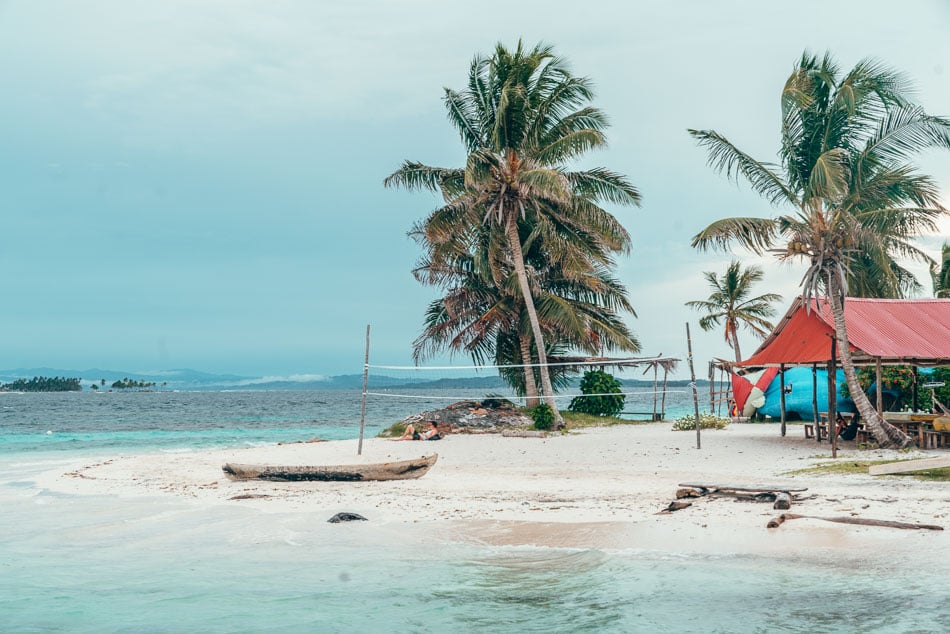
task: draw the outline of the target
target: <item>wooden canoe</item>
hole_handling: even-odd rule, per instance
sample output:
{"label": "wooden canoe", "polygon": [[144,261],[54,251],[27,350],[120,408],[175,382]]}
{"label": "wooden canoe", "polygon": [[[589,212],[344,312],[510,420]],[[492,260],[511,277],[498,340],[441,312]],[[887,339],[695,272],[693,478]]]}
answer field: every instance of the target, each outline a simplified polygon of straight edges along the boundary
{"label": "wooden canoe", "polygon": [[230,478],[239,480],[254,479],[273,481],[372,481],[412,479],[421,477],[437,462],[438,453],[431,456],[408,460],[384,463],[325,466],[296,466],[262,465],[227,463],[221,468]]}

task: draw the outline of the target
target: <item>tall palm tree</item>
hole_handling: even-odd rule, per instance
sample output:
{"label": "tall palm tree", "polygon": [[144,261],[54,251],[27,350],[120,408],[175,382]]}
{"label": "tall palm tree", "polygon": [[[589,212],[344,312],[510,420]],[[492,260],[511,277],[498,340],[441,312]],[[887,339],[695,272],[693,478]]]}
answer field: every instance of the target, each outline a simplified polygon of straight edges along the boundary
{"label": "tall palm tree", "polygon": [[844,306],[855,259],[861,257],[872,262],[878,274],[894,282],[895,258],[920,253],[909,241],[921,232],[935,230],[935,220],[947,211],[940,205],[938,189],[931,178],[916,172],[909,159],[927,147],[950,148],[950,121],[929,115],[907,99],[908,84],[903,76],[871,60],[862,61],[844,75],[827,53],[823,58],[804,53],[782,91],[782,127],[780,165],[756,161],[714,130],[688,131],[707,150],[710,165],[730,177],[743,176],[758,193],[774,204],[784,204],[792,210],[775,218],[729,218],[714,222],[694,237],[693,245],[703,250],[737,243],[760,255],[770,251],[781,259],[803,258],[809,266],[802,281],[806,301],[822,292],[830,302],[842,368],[855,403],[876,438],[885,446],[910,444],[911,439],[879,417],[857,381],[844,320]]}
{"label": "tall palm tree", "polygon": [[776,313],[771,303],[781,300],[781,295],[772,293],[751,297],[751,287],[763,279],[763,271],[759,267],[751,266],[744,270],[738,261],[732,261],[721,279],[713,272],[704,272],[704,276],[713,290],[707,300],[686,302],[686,306],[706,312],[698,323],[703,330],[710,331],[724,323],[725,341],[734,350],[737,362],[743,360],[737,335],[741,325],[763,339],[774,326],[766,319]]}
{"label": "tall palm tree", "polygon": [[[422,258],[414,273],[422,283],[437,283],[445,289],[445,296],[430,303],[423,332],[414,343],[414,357],[417,362],[429,355],[444,349],[468,352],[476,363],[484,363],[493,358],[497,365],[525,364],[519,377],[513,368],[505,369],[502,377],[528,398],[527,406],[537,406],[538,399],[530,323],[514,272],[509,268],[500,284],[495,283],[490,272],[478,264],[486,258],[466,252],[447,258],[443,248],[429,248],[430,257]],[[623,312],[635,314],[626,297],[626,289],[602,267],[594,267],[586,273],[576,272],[566,275],[559,263],[545,262],[537,241],[529,241],[526,253],[530,270],[535,273],[531,284],[538,287],[537,310],[548,348],[578,349],[593,354],[614,350],[639,352],[639,343],[618,314]],[[417,239],[424,244],[424,236],[415,235]]]}
{"label": "tall palm tree", "polygon": [[442,194],[445,204],[431,213],[425,223],[425,234],[431,243],[451,241],[457,233],[485,223],[496,228],[490,241],[489,264],[498,283],[503,267],[513,266],[530,323],[545,402],[551,406],[560,422],[548,370],[543,334],[535,303],[537,289],[532,286],[525,262],[522,228],[543,241],[550,260],[563,262],[567,271],[575,270],[575,263],[611,264],[612,254],[628,252],[631,238],[613,216],[599,206],[604,202],[639,205],[640,193],[621,175],[600,167],[572,172],[566,165],[605,143],[606,118],[601,111],[587,104],[593,96],[590,80],[573,76],[549,46],[538,45],[527,51],[520,42],[513,52],[498,44],[491,58],[478,57],[471,63],[468,87],[463,91],[446,90],[444,99],[449,118],[457,129],[468,152],[465,168],[439,168],[408,161],[384,181],[386,185],[428,190]]}
{"label": "tall palm tree", "polygon": [[940,264],[935,262],[931,267],[931,273],[935,298],[950,298],[950,243],[944,243],[942,247],[941,260]]}

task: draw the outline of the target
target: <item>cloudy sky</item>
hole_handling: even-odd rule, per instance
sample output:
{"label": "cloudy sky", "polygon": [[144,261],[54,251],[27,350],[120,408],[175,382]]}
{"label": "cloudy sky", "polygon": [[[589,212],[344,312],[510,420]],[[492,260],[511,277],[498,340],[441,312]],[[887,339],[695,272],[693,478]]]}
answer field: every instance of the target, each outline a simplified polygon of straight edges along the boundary
{"label": "cloudy sky", "polygon": [[[939,0],[895,4],[874,1],[726,2],[481,2],[464,4],[441,1],[169,0],[0,0],[0,367],[99,368],[136,371],[184,368],[255,375],[328,374],[360,372],[366,323],[373,324],[372,363],[408,364],[425,306],[435,292],[414,282],[410,271],[419,253],[405,232],[437,204],[431,196],[384,189],[381,181],[406,158],[449,167],[463,164],[462,146],[442,112],[442,87],[463,88],[470,60],[500,42],[552,43],[577,74],[594,79],[597,105],[611,118],[609,148],[589,160],[626,174],[644,195],[643,207],[613,210],[633,236],[634,251],[617,266],[639,316],[630,320],[647,353],[686,357],[685,322],[692,323],[699,374],[711,356],[731,356],[719,333],[698,333],[697,316],[683,302],[708,296],[702,271],[723,271],[730,254],[697,254],[689,248],[690,237],[716,217],[774,214],[765,202],[706,168],[704,153],[687,137],[686,128],[714,128],[761,160],[773,160],[778,147],[780,89],[802,50],[831,51],[844,68],[869,55],[907,73],[918,87],[917,98],[931,114],[950,115],[950,4]],[[761,292],[781,292],[790,301],[803,271],[744,256],[768,269]],[[950,206],[950,155],[924,154],[919,167],[938,178]],[[925,237],[920,244],[935,255],[950,232],[946,222],[940,235]]]}

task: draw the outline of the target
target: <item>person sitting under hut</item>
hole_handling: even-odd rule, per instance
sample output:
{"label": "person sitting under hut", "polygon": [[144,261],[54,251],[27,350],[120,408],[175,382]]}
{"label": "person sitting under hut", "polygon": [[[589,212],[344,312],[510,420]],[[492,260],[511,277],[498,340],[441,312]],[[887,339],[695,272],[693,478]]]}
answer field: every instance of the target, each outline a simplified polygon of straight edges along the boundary
{"label": "person sitting under hut", "polygon": [[837,433],[841,439],[849,441],[855,439],[859,425],[860,414],[856,412],[848,423],[846,423],[840,413],[837,416]]}
{"label": "person sitting under hut", "polygon": [[441,436],[438,430],[438,426],[436,422],[430,422],[430,429],[422,433],[416,432],[414,425],[411,423],[407,424],[404,432],[401,437],[393,440],[440,440]]}

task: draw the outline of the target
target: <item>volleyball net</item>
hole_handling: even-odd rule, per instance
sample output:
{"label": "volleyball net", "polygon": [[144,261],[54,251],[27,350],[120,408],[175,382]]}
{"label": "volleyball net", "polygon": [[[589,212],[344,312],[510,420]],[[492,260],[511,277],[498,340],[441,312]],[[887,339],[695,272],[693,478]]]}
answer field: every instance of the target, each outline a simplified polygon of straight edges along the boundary
{"label": "volleyball net", "polygon": [[[678,409],[677,405],[691,395],[689,388],[680,381],[670,381],[669,374],[676,367],[677,359],[655,357],[646,359],[583,359],[555,360],[546,364],[554,389],[554,397],[559,409],[567,409],[579,399],[623,396],[623,414],[662,418],[671,405]],[[540,364],[512,365],[466,365],[410,366],[367,364],[367,387],[365,393],[368,398],[396,401],[425,401],[432,404],[471,400],[502,398],[521,406],[528,405],[524,385],[533,377],[539,394],[541,393]],[[602,371],[616,380],[610,391],[601,392],[581,389],[585,374],[592,371]]]}

